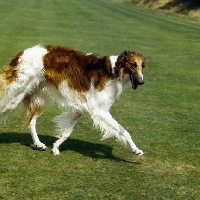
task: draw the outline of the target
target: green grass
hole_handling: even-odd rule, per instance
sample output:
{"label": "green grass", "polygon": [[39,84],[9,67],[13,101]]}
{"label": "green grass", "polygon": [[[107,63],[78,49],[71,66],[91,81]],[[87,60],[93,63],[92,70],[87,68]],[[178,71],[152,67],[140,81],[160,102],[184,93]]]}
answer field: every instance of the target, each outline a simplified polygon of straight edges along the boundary
{"label": "green grass", "polygon": [[145,84],[134,91],[130,88],[126,90],[122,96],[113,106],[111,110],[112,116],[129,131],[137,145],[146,153],[144,157],[137,157],[131,153],[130,149],[119,144],[113,139],[100,141],[100,130],[95,130],[89,117],[82,118],[76,127],[70,139],[61,146],[61,156],[54,156],[50,154],[52,143],[56,140],[52,118],[60,112],[56,105],[47,111],[38,119],[38,130],[40,139],[49,147],[46,152],[40,152],[34,148],[28,129],[24,125],[24,115],[20,109],[15,110],[8,123],[0,126],[0,199],[40,199],[44,200],[65,199],[131,199],[150,199],[154,200],[166,199],[195,200],[200,199],[200,109],[200,64],[200,27],[198,23],[190,21],[185,18],[140,8],[130,4],[120,4],[113,1],[97,0],[87,0],[72,1],[59,0],[50,1],[46,0],[10,1],[1,0],[0,5],[0,66],[4,66],[17,52],[37,44],[45,44],[66,45],[85,52],[93,52],[100,56],[105,55],[115,55],[121,53],[124,49],[138,51],[146,58],[145,79]]}

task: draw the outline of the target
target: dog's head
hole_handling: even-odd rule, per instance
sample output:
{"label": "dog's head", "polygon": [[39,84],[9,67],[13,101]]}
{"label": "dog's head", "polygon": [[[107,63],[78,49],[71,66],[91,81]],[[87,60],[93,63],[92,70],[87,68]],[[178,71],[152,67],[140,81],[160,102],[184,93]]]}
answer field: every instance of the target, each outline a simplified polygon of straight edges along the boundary
{"label": "dog's head", "polygon": [[145,65],[144,60],[144,59],[141,54],[138,53],[134,51],[123,51],[118,57],[116,64],[117,71],[124,73],[128,73],[130,75],[130,79],[132,84],[132,88],[135,89],[137,89],[138,85],[140,85],[144,84],[143,75],[143,69]]}

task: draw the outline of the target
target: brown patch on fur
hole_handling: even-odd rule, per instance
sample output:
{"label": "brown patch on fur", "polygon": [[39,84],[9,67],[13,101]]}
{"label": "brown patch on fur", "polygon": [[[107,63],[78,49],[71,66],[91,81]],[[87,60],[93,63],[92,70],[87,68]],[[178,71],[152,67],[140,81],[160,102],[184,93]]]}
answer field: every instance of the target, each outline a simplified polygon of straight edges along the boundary
{"label": "brown patch on fur", "polygon": [[13,67],[9,65],[8,65],[4,67],[3,66],[2,71],[5,73],[1,75],[1,78],[6,81],[6,84],[8,84],[16,80],[18,72],[17,68],[15,67]]}
{"label": "brown patch on fur", "polygon": [[3,73],[1,76],[0,74],[0,100],[2,98],[5,92],[6,84],[7,86],[6,81]]}
{"label": "brown patch on fur", "polygon": [[42,111],[44,107],[44,105],[42,104],[37,104],[32,101],[33,97],[32,99],[32,95],[29,95],[25,97],[23,101],[24,105],[27,109],[26,125],[30,124],[30,123],[32,119],[35,114],[40,114]]}
{"label": "brown patch on fur", "polygon": [[1,82],[5,81],[7,85],[8,84],[12,82],[15,81],[18,75],[18,70],[16,66],[19,64],[19,59],[20,57],[23,53],[23,51],[19,52],[10,62],[9,65],[5,66],[1,69],[4,73],[1,76]]}
{"label": "brown patch on fur", "polygon": [[87,55],[78,51],[74,50],[70,48],[59,46],[46,46],[48,53],[44,56],[43,60],[45,73],[45,77],[51,82],[58,88],[60,83],[63,81],[67,81],[68,84],[71,89],[76,91],[82,93],[89,90],[92,82],[93,82],[95,88],[100,91],[104,88],[105,84],[110,78],[112,73],[111,70],[111,65],[109,61],[106,57],[99,59],[93,54]]}
{"label": "brown patch on fur", "polygon": [[2,68],[0,70],[3,71],[3,74],[0,75],[0,100],[4,94],[6,86],[12,82],[15,81],[18,75],[18,69],[16,67],[19,63],[19,58],[23,53],[23,51],[20,52],[13,58],[9,64],[10,65],[5,66]]}
{"label": "brown patch on fur", "polygon": [[99,59],[98,60],[92,67],[88,67],[87,69],[89,73],[90,77],[92,77],[93,82],[94,86],[98,91],[102,91],[104,89],[106,82],[108,82],[112,77],[112,72],[110,59],[106,57],[103,57]]}
{"label": "brown patch on fur", "polygon": [[23,53],[23,51],[19,52],[10,62],[9,65],[12,67],[16,67],[19,63],[19,59],[20,57]]}

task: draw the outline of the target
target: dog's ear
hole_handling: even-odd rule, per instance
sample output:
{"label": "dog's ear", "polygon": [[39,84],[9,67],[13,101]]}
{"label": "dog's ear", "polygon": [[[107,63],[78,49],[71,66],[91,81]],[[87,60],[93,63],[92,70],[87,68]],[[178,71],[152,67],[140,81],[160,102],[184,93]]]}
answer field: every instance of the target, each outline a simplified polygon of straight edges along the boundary
{"label": "dog's ear", "polygon": [[122,54],[127,58],[130,54],[130,51],[126,51],[126,49]]}
{"label": "dog's ear", "polygon": [[116,66],[118,69],[124,66],[125,63],[127,62],[130,55],[130,51],[126,51],[126,50],[122,52],[118,57],[116,64]]}

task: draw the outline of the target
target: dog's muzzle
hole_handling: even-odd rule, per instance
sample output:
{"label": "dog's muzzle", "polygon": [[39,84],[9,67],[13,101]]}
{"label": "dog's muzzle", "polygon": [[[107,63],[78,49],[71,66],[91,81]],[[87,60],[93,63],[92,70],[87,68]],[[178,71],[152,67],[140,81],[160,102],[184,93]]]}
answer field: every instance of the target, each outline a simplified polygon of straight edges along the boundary
{"label": "dog's muzzle", "polygon": [[135,91],[137,89],[138,85],[143,85],[144,83],[143,79],[143,75],[140,75],[142,76],[138,78],[140,79],[136,79],[133,73],[129,70],[129,74],[132,85],[132,87]]}

